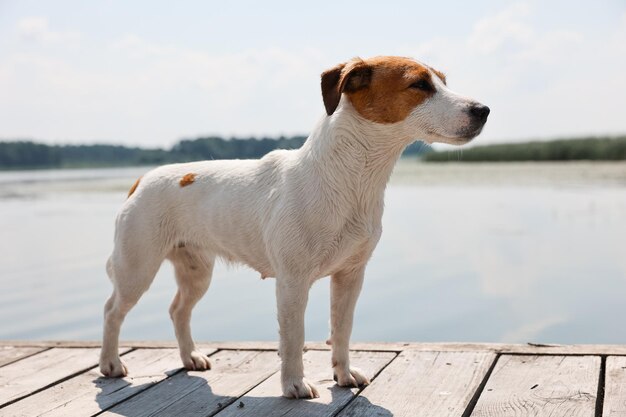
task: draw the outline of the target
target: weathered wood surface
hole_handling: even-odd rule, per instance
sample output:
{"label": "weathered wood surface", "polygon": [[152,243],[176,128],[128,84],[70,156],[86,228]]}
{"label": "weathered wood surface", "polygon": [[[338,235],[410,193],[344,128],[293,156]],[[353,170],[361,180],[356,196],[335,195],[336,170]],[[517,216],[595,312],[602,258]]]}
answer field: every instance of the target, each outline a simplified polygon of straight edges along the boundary
{"label": "weathered wood surface", "polygon": [[476,417],[525,416],[548,417],[595,417],[595,412],[601,361],[600,357],[586,356],[569,356],[503,355],[499,359],[481,395],[471,416]]}
{"label": "weathered wood surface", "polygon": [[461,416],[487,373],[496,356],[493,352],[433,352],[405,351],[397,358],[346,408],[338,415],[343,417],[352,416],[395,416],[399,417],[430,416],[444,417],[449,416]]}
{"label": "weathered wood surface", "polygon": [[[328,417],[333,416],[347,404],[359,392],[357,388],[350,389],[338,387],[333,380],[330,352],[326,351],[309,351],[304,354],[305,374],[307,379],[317,386],[320,397],[312,400],[300,401],[281,397],[281,390],[280,373],[275,374],[252,390],[223,411],[219,413],[219,417],[294,416],[305,417],[309,416],[322,417]],[[395,353],[379,352],[355,352],[352,356],[351,361],[353,365],[361,369],[369,378],[373,378],[381,369],[395,357]]]}
{"label": "weathered wood surface", "polygon": [[[356,342],[351,344],[351,350],[400,352],[406,350],[433,351],[491,351],[503,354],[556,355],[626,355],[626,345],[600,345],[588,344],[578,345],[536,344],[532,343],[522,344],[480,343],[452,343],[378,342],[370,343]],[[42,348],[59,347],[100,347],[101,341],[9,341],[0,341],[0,347],[6,346],[17,347],[38,347]],[[278,346],[277,342],[262,341],[258,342],[250,341],[225,341],[221,342],[200,343],[197,345],[207,348],[237,350],[277,350]],[[173,341],[122,341],[121,346],[131,348],[177,348],[177,343]],[[323,342],[307,342],[305,346],[306,350],[330,350],[330,346]]]}
{"label": "weathered wood surface", "polygon": [[0,346],[0,367],[9,364],[18,360],[35,354],[47,349],[48,348],[42,347],[24,347],[4,346]]}
{"label": "weathered wood surface", "polygon": [[[50,416],[94,415],[113,406],[146,389],[180,370],[181,364],[179,353],[176,349],[144,349],[131,352],[122,356],[129,368],[130,374],[127,378],[106,378],[101,375],[98,369],[93,369],[28,397],[1,410],[0,413],[17,417],[22,416]],[[215,349],[204,353],[213,353]]]}
{"label": "weathered wood surface", "polygon": [[179,373],[150,390],[143,393],[115,407],[102,415],[107,416],[131,416],[135,417],[152,416],[209,416],[232,403],[255,386],[277,371],[279,367],[279,362],[276,352],[242,351],[222,351],[212,357],[212,370],[203,372],[185,372]]}
{"label": "weathered wood surface", "polygon": [[240,417],[249,416],[321,416],[512,417],[523,416],[626,417],[626,346],[584,345],[567,346],[448,343],[357,343],[352,346],[352,364],[365,372],[373,381],[368,387],[356,389],[338,387],[332,379],[329,347],[322,342],[309,342],[304,356],[306,377],[319,389],[320,398],[311,400],[290,400],[280,397],[280,363],[275,342],[216,342],[199,344],[201,351],[211,356],[212,369],[203,373],[183,370],[176,346],[173,342],[126,342],[122,351],[130,372],[128,377],[120,379],[102,377],[97,367],[99,344],[95,342],[0,342],[0,417],[37,416],[194,416]]}
{"label": "weathered wood surface", "polygon": [[606,360],[605,383],[604,397],[603,416],[608,417],[626,417],[626,357],[619,357],[609,356]]}
{"label": "weathered wood surface", "polygon": [[54,348],[17,361],[0,368],[0,405],[15,401],[49,385],[96,366],[98,362],[99,349],[93,348]]}

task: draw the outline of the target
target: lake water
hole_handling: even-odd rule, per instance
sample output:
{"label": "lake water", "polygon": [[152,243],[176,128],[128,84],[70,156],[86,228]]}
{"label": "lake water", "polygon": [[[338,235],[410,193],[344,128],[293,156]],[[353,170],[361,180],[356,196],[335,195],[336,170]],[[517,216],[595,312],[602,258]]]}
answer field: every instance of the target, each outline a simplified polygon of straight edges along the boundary
{"label": "lake water", "polygon": [[[387,192],[382,238],[370,263],[356,313],[353,341],[447,341],[589,343],[626,343],[626,332],[618,325],[626,313],[626,163],[503,164],[422,164],[406,160],[399,163]],[[100,339],[103,304],[112,289],[103,267],[112,247],[114,215],[124,200],[129,187],[147,168],[0,172],[0,339]],[[273,340],[278,339],[273,280],[261,280],[254,270],[217,265],[210,290],[195,309],[192,326],[196,340]],[[121,332],[124,339],[175,339],[167,310],[176,288],[171,266],[164,264],[149,292],[129,314]],[[324,340],[328,335],[329,279],[314,284],[307,311],[306,340]]]}

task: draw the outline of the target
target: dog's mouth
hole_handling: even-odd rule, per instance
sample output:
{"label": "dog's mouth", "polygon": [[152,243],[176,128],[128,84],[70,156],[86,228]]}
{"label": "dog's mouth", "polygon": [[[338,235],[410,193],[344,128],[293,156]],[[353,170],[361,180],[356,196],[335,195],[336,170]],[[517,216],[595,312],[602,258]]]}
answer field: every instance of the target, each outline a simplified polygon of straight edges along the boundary
{"label": "dog's mouth", "polygon": [[443,134],[431,131],[427,131],[427,134],[438,139],[443,142],[454,144],[464,144],[469,142],[481,133],[484,125],[482,125],[477,128],[471,129],[466,129],[459,131],[456,135],[452,136],[443,135]]}
{"label": "dog's mouth", "polygon": [[480,126],[468,132],[463,132],[459,135],[459,139],[463,140],[467,142],[471,141],[472,140],[476,137],[482,132],[484,125],[480,125]]}

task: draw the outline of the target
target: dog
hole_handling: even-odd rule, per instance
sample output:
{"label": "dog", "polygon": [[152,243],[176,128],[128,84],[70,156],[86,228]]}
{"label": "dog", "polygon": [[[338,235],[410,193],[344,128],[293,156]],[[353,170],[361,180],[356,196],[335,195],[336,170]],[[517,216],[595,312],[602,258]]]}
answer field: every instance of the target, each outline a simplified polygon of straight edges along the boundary
{"label": "dog", "polygon": [[409,58],[384,56],[367,59],[354,59],[323,72],[321,76],[321,90],[326,113],[301,148],[293,150],[275,150],[256,160],[218,160],[166,165],[152,170],[135,183],[117,217],[113,251],[107,263],[107,272],[115,289],[105,305],[103,340],[99,369],[107,377],[127,376],[127,369],[118,354],[119,331],[124,317],[148,288],[164,259],[170,260],[174,267],[178,290],[169,309],[184,366],[193,370],[210,369],[209,359],[195,348],[189,324],[193,307],[208,289],[216,258],[247,265],[260,273],[262,278],[275,277],[280,343],[282,393],[286,398],[318,398],[317,388],[305,379],[303,365],[304,319],[309,290],[314,280],[331,276],[331,331],[332,367],[338,386],[354,387],[369,384],[368,378],[350,365],[349,348],[355,305],[361,289],[366,266],[381,235],[384,191],[395,163],[406,146],[419,138],[428,143],[438,142],[458,145],[468,142],[480,133],[490,112],[489,108],[472,99],[454,93],[447,86],[445,76],[437,70]]}

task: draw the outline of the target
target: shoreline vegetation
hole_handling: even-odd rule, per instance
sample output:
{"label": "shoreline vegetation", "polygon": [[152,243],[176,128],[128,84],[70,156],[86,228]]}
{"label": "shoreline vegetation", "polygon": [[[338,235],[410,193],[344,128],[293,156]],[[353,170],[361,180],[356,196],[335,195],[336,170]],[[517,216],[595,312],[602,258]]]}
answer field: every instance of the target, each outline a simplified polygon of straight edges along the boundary
{"label": "shoreline vegetation", "polygon": [[520,143],[481,145],[470,148],[461,148],[444,151],[435,151],[424,154],[422,160],[429,162],[531,162],[548,161],[552,162],[567,161],[621,161],[626,160],[626,135],[616,137],[590,137],[571,139],[561,139],[546,141],[532,141]]}
{"label": "shoreline vegetation", "polygon": [[[169,149],[130,147],[119,145],[100,144],[86,145],[51,145],[29,141],[0,141],[0,170],[122,167],[158,165],[170,163],[218,159],[241,159],[258,158],[275,149],[297,149],[305,142],[306,136],[270,138],[232,138],[228,139],[213,136],[204,138],[181,140]],[[460,148],[442,151],[433,150],[428,144],[416,142],[408,147],[403,155],[416,158],[426,162],[461,162],[586,161],[626,161],[626,135],[617,137],[592,137],[491,145],[481,145],[470,148]]]}
{"label": "shoreline vegetation", "polygon": [[[233,138],[227,139],[213,136],[195,139],[183,139],[169,149],[130,147],[119,145],[101,144],[79,145],[51,145],[29,141],[0,141],[0,170],[38,169],[85,168],[148,166],[191,161],[225,159],[245,159],[258,158],[275,149],[297,149],[305,142],[307,136],[301,136],[270,138]],[[406,149],[404,155],[418,156],[431,150],[430,146],[417,141]]]}

